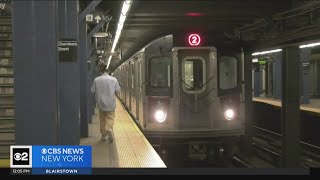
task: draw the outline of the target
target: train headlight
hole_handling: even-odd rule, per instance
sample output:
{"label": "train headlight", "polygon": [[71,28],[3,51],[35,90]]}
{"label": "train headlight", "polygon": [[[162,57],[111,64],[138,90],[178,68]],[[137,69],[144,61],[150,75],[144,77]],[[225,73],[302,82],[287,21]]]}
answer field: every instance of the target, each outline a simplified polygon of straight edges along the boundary
{"label": "train headlight", "polygon": [[154,117],[157,122],[162,123],[166,120],[166,113],[162,110],[156,110],[154,114]]}
{"label": "train headlight", "polygon": [[235,111],[232,109],[227,109],[224,111],[224,115],[227,120],[233,120],[235,116]]}

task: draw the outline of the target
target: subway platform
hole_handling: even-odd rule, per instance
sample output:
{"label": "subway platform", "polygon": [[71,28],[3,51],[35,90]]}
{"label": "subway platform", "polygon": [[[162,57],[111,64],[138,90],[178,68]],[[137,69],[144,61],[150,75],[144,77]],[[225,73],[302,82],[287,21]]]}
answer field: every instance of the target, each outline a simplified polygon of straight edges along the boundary
{"label": "subway platform", "polygon": [[[310,103],[308,104],[301,104],[300,106],[300,110],[313,113],[320,115],[320,99],[310,99]],[[278,107],[281,107],[281,100],[276,99],[272,98],[258,97],[253,97],[253,101],[267,104]]]}
{"label": "subway platform", "polygon": [[116,118],[115,118],[113,131],[114,137],[113,143],[109,143],[108,141],[101,141],[100,139],[101,137],[99,127],[99,114],[96,108],[91,124],[89,124],[89,138],[81,138],[81,145],[92,145],[92,167],[95,168],[166,168],[166,166],[160,157],[139,129],[131,117],[123,106],[117,98]]}

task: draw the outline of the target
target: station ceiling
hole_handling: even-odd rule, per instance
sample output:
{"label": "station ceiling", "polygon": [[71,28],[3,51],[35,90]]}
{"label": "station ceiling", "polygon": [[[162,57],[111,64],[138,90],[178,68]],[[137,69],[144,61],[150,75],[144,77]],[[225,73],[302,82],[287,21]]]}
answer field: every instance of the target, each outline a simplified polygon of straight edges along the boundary
{"label": "station ceiling", "polygon": [[[295,39],[285,39],[292,36],[295,37],[292,33],[301,33],[302,30],[308,30],[314,32],[317,27],[319,11],[317,11],[320,6],[320,2],[313,0],[163,0],[159,1],[149,0],[133,0],[132,4],[116,48],[116,52],[113,57],[109,68],[113,70],[123,62],[129,58],[137,51],[153,40],[161,36],[179,32],[194,31],[205,31],[212,35],[217,41],[230,39],[243,41],[253,45],[265,42],[271,45],[284,42]],[[117,0],[102,1],[95,10],[106,13],[113,18],[103,31],[108,30],[114,37],[123,1]],[[92,1],[82,1],[82,7],[88,5]],[[106,51],[110,50],[112,43],[104,47]],[[282,37],[283,41],[279,41]],[[107,53],[106,59],[109,57]]]}

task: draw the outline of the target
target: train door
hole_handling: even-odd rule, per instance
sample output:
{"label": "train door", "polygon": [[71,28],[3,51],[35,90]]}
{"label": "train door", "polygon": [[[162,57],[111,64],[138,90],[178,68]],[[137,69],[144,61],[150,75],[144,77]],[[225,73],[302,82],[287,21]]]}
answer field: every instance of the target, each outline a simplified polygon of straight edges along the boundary
{"label": "train door", "polygon": [[139,57],[139,70],[138,68],[139,76],[139,83],[140,81],[139,90],[139,121],[141,126],[145,128],[146,126],[145,118],[145,114],[143,113],[147,112],[147,102],[144,100],[145,98],[146,89],[145,84],[145,66],[144,53],[142,53]]}
{"label": "train door", "polygon": [[196,48],[193,49],[187,48],[178,50],[178,64],[179,72],[180,90],[179,116],[179,125],[181,129],[207,128],[211,126],[210,112],[211,106],[210,102],[212,97],[212,92],[214,92],[214,77],[210,71],[211,67],[213,70],[212,64],[209,59],[210,49]]}
{"label": "train door", "polygon": [[121,79],[120,82],[121,80],[121,97],[122,103],[124,103],[125,97],[125,85],[124,76],[125,76],[123,72],[124,72],[124,67],[122,64],[119,75]]}
{"label": "train door", "polygon": [[121,85],[120,84],[121,90],[120,99],[121,99],[123,103],[125,101],[123,101],[125,98],[124,93],[125,89],[124,82],[124,77],[123,70],[124,72],[123,68],[125,67],[121,66],[120,69],[119,74]]}
{"label": "train door", "polygon": [[135,74],[135,82],[134,80],[135,86],[134,92],[135,94],[135,107],[136,107],[135,111],[135,115],[137,122],[139,119],[139,113],[138,115],[139,106],[138,101],[139,103],[139,99],[138,92],[139,94],[139,89],[138,78],[139,80],[138,71],[138,62],[139,61],[135,60],[134,66],[135,72],[134,70]]}
{"label": "train door", "polygon": [[129,106],[130,102],[130,97],[129,93],[130,89],[129,91],[130,84],[130,80],[129,75],[130,77],[129,70],[129,65],[128,63],[124,66],[126,67],[126,71],[124,73],[126,76],[126,95],[125,93],[126,98],[125,102],[127,109],[131,110],[130,109],[130,104]]}
{"label": "train door", "polygon": [[137,118],[136,113],[136,87],[135,89],[136,85],[136,81],[135,68],[135,61],[132,61],[130,64],[131,72],[131,76],[130,74],[131,79],[131,83],[130,90],[131,96],[130,94],[131,99],[130,103],[131,107],[131,112],[135,118]]}
{"label": "train door", "polygon": [[132,96],[132,71],[131,62],[129,62],[128,65],[128,108],[130,113],[132,110],[131,102]]}
{"label": "train door", "polygon": [[136,117],[138,124],[140,121],[141,116],[140,113],[141,105],[140,107],[141,97],[141,76],[140,78],[141,74],[141,63],[139,59],[136,62]]}

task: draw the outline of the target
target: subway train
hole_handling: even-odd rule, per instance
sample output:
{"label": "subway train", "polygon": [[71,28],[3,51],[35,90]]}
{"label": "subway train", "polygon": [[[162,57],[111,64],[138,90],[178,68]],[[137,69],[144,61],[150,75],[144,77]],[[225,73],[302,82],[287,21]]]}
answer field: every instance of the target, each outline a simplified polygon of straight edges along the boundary
{"label": "subway train", "polygon": [[121,90],[119,98],[146,137],[153,143],[159,142],[163,144],[166,142],[188,144],[188,149],[189,155],[201,152],[205,154],[209,152],[208,147],[214,152],[222,153],[231,152],[234,143],[244,132],[244,125],[241,116],[242,112],[241,103],[242,92],[241,83],[241,58],[243,58],[240,47],[225,48],[221,48],[214,46],[206,46],[200,43],[200,36],[196,34],[190,34],[184,41],[181,37],[175,39],[174,35],[167,35],[154,40],[137,52],[113,71],[112,75],[118,79]]}

